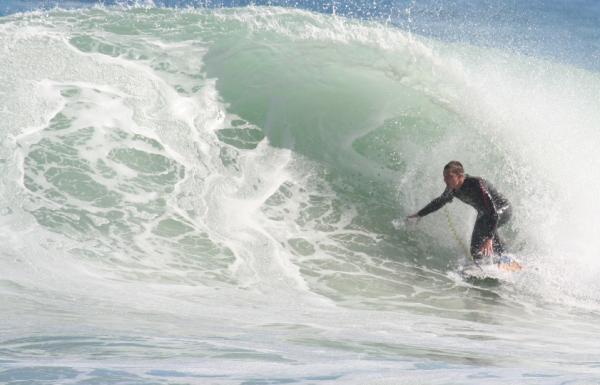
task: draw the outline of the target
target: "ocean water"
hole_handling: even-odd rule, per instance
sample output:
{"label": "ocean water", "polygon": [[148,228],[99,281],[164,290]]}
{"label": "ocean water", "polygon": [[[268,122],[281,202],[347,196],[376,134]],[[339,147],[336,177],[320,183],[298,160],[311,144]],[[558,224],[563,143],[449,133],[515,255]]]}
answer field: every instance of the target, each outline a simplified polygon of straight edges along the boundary
{"label": "ocean water", "polygon": [[[0,5],[0,314],[0,384],[600,384],[600,276],[598,220],[600,121],[600,10],[596,2],[275,2],[151,2],[122,3],[10,1]],[[470,174],[485,176],[513,203],[514,219],[501,231],[512,252],[521,257],[526,269],[496,282],[465,282],[458,273],[468,261],[459,242],[468,242],[476,215],[459,201],[415,224],[391,224],[421,208],[444,189],[440,169],[450,159],[460,159]]]}

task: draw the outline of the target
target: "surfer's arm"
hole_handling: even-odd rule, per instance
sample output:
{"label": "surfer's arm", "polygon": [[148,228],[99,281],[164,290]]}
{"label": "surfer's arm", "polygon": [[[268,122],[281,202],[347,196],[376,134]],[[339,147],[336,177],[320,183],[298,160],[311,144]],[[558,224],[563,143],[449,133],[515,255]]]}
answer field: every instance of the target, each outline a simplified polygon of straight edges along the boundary
{"label": "surfer's arm", "polygon": [[483,205],[486,212],[490,219],[489,223],[489,227],[486,232],[487,240],[492,240],[493,236],[496,231],[499,219],[499,215],[496,206],[488,189],[484,181],[480,179],[479,181],[479,185],[482,195]]}
{"label": "surfer's arm", "polygon": [[415,214],[410,217],[422,217],[427,215],[433,212],[438,210],[446,204],[452,201],[453,197],[452,191],[448,187],[441,195],[433,200],[423,208]]}

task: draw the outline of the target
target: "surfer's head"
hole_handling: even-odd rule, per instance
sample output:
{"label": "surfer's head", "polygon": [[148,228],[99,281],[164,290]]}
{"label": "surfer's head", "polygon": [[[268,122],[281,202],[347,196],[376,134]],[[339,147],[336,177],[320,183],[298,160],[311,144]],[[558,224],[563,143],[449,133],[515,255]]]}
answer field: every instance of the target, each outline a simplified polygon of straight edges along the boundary
{"label": "surfer's head", "polygon": [[464,169],[462,165],[459,161],[452,161],[445,165],[443,172],[444,181],[448,187],[454,190],[459,189],[462,185],[464,181]]}

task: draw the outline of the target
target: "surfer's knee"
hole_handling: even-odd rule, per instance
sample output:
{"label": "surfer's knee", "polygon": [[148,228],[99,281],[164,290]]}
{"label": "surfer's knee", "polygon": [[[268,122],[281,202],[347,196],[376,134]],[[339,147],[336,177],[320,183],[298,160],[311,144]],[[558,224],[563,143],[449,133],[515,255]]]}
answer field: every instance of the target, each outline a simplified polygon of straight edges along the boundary
{"label": "surfer's knee", "polygon": [[510,205],[508,205],[498,210],[499,218],[498,223],[498,227],[502,226],[511,220],[512,216],[512,209]]}

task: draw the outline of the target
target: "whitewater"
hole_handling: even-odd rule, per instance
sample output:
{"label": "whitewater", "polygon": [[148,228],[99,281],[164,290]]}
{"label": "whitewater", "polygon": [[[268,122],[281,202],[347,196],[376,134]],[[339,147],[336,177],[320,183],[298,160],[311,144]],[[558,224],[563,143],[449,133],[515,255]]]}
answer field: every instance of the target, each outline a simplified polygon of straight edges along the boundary
{"label": "whitewater", "polygon": [[[595,176],[600,166],[600,75],[598,70],[550,58],[452,39],[443,40],[386,22],[286,7],[172,8],[149,6],[99,6],[83,8],[41,10],[2,16],[0,28],[0,384],[600,384],[600,273],[598,228],[600,183]],[[488,178],[513,204],[514,219],[500,232],[526,268],[495,283],[465,282],[458,272],[469,260],[453,233],[467,243],[477,213],[459,201],[417,223],[393,226],[443,192],[442,166],[452,159],[461,160],[469,174]]]}

